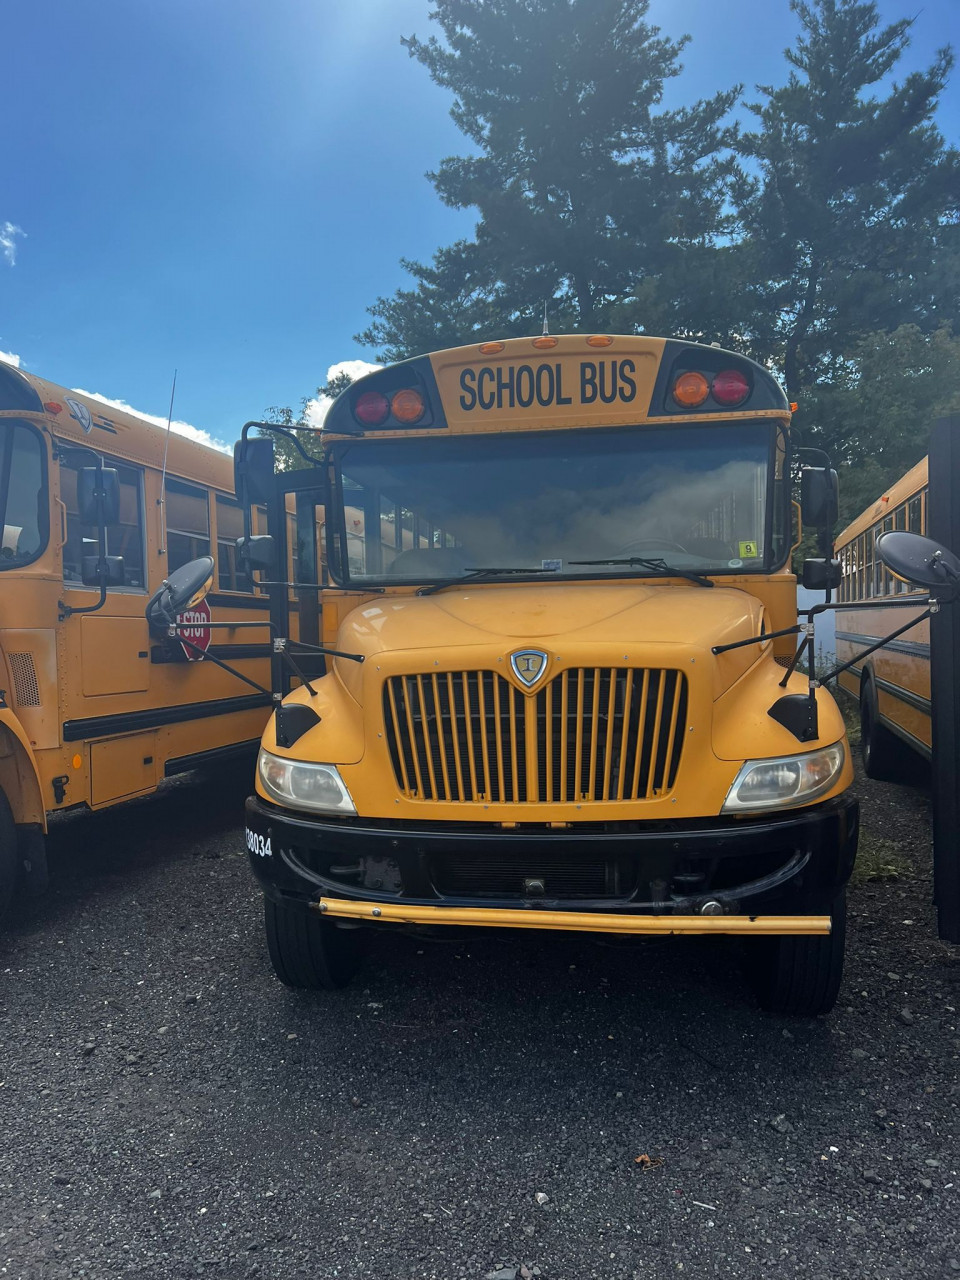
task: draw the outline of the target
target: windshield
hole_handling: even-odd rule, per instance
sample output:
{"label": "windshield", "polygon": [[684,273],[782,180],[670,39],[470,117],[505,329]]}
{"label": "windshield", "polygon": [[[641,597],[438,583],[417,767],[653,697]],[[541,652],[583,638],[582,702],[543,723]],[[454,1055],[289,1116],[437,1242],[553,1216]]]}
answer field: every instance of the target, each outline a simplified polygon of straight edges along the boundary
{"label": "windshield", "polygon": [[28,564],[38,557],[46,545],[49,519],[45,478],[45,448],[41,434],[25,424],[6,421],[0,430],[0,528],[3,534],[0,549],[0,571]]}
{"label": "windshield", "polygon": [[[582,577],[625,573],[612,561],[642,558],[697,572],[728,573],[768,571],[782,563],[787,553],[783,433],[775,423],[760,422],[657,429],[622,429],[346,442],[334,448],[343,504],[339,562],[332,566],[339,581],[423,581],[463,577],[478,569],[524,569]],[[626,572],[656,573],[650,565],[629,567]],[[577,561],[607,561],[587,567]]]}

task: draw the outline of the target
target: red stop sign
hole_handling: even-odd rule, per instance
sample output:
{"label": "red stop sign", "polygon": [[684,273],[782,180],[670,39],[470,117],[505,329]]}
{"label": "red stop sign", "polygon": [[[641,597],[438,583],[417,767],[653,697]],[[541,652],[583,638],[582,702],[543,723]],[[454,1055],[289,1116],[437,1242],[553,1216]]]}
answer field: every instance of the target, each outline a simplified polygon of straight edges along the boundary
{"label": "red stop sign", "polygon": [[186,656],[191,661],[201,660],[204,654],[196,649],[205,651],[209,646],[211,638],[211,612],[205,600],[201,601],[177,616],[177,625],[183,629],[177,633],[182,641],[189,641],[189,644],[181,644]]}

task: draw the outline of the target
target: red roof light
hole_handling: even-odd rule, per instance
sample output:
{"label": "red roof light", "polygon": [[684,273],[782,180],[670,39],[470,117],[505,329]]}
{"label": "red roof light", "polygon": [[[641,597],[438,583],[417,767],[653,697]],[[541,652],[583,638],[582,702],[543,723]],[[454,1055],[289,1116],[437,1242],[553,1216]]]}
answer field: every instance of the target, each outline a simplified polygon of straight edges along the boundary
{"label": "red roof light", "polygon": [[353,413],[358,422],[366,426],[377,426],[382,424],[390,414],[390,403],[384,394],[374,391],[367,391],[359,396],[354,406]]}
{"label": "red roof light", "polygon": [[711,389],[714,399],[719,403],[726,406],[736,406],[743,402],[750,393],[750,385],[745,375],[740,370],[733,369],[720,372],[713,377]]}

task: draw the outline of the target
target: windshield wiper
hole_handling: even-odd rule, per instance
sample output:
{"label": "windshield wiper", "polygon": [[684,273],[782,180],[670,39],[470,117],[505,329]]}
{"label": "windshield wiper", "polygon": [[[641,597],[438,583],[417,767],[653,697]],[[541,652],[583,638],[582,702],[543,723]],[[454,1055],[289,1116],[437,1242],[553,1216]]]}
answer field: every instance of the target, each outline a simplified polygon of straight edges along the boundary
{"label": "windshield wiper", "polygon": [[712,580],[694,572],[668,565],[666,561],[661,558],[628,557],[583,561],[570,561],[569,564],[580,566],[618,566],[641,567],[658,576],[682,578],[696,583],[704,587],[711,587],[715,585]]}
{"label": "windshield wiper", "polygon": [[487,577],[501,575],[557,573],[556,569],[545,569],[541,567],[480,567],[471,570],[460,577],[447,579],[419,588],[416,594],[420,596],[431,594],[450,586],[454,586]]}

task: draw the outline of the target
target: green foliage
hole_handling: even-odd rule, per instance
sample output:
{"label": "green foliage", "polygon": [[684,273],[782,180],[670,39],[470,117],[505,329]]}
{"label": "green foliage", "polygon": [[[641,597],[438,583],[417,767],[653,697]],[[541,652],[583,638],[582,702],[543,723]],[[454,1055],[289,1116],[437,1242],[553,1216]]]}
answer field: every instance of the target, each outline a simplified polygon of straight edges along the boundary
{"label": "green foliage", "polygon": [[793,69],[784,87],[758,86],[763,102],[749,106],[760,127],[741,136],[738,147],[743,163],[731,189],[739,223],[738,251],[754,284],[745,335],[756,354],[781,369],[791,400],[823,380],[844,379],[852,348],[873,333],[912,323],[929,332],[954,315],[960,272],[960,155],[946,144],[931,120],[953,62],[950,50],[941,50],[930,69],[912,73],[881,97],[872,91],[895,67],[907,44],[911,20],[903,19],[881,29],[875,3],[858,0],[791,0],[802,29],[795,46],[784,54]]}
{"label": "green foliage", "polygon": [[432,14],[441,35],[401,42],[453,100],[451,116],[470,144],[470,154],[447,157],[429,177],[447,205],[477,210],[476,235],[439,250],[429,264],[404,261],[411,285],[373,303],[371,324],[357,339],[391,361],[461,343],[535,333],[547,300],[552,332],[600,329],[668,334],[745,349],[776,372],[800,407],[794,421],[801,443],[826,449],[841,470],[842,517],[852,517],[925,452],[931,423],[939,414],[960,409],[960,339],[953,336],[960,286],[960,153],[946,143],[933,118],[954,57],[944,48],[928,68],[894,79],[913,24],[908,17],[883,26],[873,0],[790,0],[800,31],[786,56],[787,82],[757,86],[753,129],[740,132],[727,122],[740,88],[672,111],[661,107],[664,86],[679,73],[686,36],[671,40],[647,22],[648,0],[436,0]]}
{"label": "green foliage", "polygon": [[[416,287],[377,301],[370,309],[375,321],[358,339],[392,359],[480,337],[536,332],[544,301],[548,301],[553,330],[605,327],[615,308],[646,306],[661,296],[660,281],[683,270],[684,254],[711,245],[727,226],[723,210],[735,130],[723,123],[739,93],[738,88],[678,110],[659,109],[665,82],[680,72],[678,60],[687,38],[672,42],[644,21],[649,0],[438,0],[432,14],[447,39],[405,39],[407,49],[454,98],[451,116],[476,149],[476,154],[446,158],[430,178],[445,204],[480,211],[475,238],[438,252],[431,266],[406,262]],[[676,311],[676,283],[667,288],[668,312]],[[695,309],[687,321],[699,323]]]}
{"label": "green foliage", "polygon": [[[352,384],[353,379],[346,373],[335,374],[326,384],[317,388],[314,397],[303,397],[300,402],[299,411],[295,413],[290,406],[273,406],[265,411],[263,420],[292,430],[307,453],[317,456],[318,428],[310,420],[310,404],[316,400],[333,400]],[[277,470],[284,471],[306,468],[309,464],[291,442],[283,437],[275,436],[275,445]]]}

